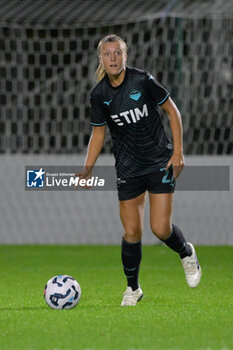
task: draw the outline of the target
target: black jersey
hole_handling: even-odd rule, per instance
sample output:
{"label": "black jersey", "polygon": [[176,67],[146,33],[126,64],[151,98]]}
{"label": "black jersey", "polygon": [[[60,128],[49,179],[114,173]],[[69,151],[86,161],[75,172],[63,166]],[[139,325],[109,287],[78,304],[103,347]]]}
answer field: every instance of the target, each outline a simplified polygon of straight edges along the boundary
{"label": "black jersey", "polygon": [[125,77],[122,83],[118,87],[113,87],[110,83],[107,75],[95,86],[91,92],[90,98],[91,106],[91,126],[97,126],[108,125],[112,139],[113,145],[113,150],[116,161],[117,176],[123,178],[129,178],[150,173],[158,170],[166,165],[172,153],[172,146],[165,133],[157,105],[161,105],[168,99],[169,95],[168,91],[157,82],[152,75],[144,71],[127,67]]}

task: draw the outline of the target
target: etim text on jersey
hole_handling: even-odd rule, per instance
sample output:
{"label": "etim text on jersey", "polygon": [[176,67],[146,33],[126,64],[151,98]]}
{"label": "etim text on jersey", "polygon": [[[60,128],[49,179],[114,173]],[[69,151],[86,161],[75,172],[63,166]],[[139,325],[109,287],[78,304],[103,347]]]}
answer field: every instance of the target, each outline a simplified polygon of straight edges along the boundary
{"label": "etim text on jersey", "polygon": [[[118,126],[122,126],[126,124],[137,123],[141,118],[149,116],[148,115],[148,109],[146,104],[144,104],[142,110],[142,111],[138,108],[128,110],[130,111],[125,111],[115,115],[111,115],[112,120],[117,123]],[[122,117],[124,118],[119,118]]]}

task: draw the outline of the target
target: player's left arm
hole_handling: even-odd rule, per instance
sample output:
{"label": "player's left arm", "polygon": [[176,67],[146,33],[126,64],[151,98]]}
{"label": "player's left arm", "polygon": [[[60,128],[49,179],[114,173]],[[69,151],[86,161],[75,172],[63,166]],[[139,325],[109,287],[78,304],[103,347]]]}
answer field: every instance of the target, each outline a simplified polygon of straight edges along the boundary
{"label": "player's left arm", "polygon": [[173,143],[173,154],[168,163],[166,169],[168,169],[172,164],[173,166],[173,174],[174,178],[177,178],[183,169],[185,164],[183,152],[183,132],[181,115],[177,107],[170,97],[161,105],[162,108],[167,114],[169,118],[171,130],[172,131]]}

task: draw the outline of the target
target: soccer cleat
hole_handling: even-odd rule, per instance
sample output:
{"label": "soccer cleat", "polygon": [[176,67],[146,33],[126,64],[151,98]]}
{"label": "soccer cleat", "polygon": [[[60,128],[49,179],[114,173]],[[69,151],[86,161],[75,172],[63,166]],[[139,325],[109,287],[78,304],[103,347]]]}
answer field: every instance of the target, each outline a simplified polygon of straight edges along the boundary
{"label": "soccer cleat", "polygon": [[137,290],[133,291],[131,287],[127,287],[126,292],[125,290],[124,296],[122,301],[121,306],[134,306],[138,303],[137,302],[141,300],[143,296],[143,292],[140,287]]}
{"label": "soccer cleat", "polygon": [[190,256],[184,257],[186,258],[181,259],[186,277],[186,280],[188,284],[191,288],[193,288],[197,287],[200,281],[202,273],[202,271],[197,258],[194,247],[193,246],[191,243],[186,243],[191,247],[192,253],[192,255]]}

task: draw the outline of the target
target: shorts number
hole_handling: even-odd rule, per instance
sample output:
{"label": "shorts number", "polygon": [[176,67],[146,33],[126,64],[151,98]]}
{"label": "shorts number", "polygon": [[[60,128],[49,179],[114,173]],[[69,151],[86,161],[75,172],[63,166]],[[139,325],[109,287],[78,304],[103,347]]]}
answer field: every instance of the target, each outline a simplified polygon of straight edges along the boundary
{"label": "shorts number", "polygon": [[173,181],[173,174],[170,179],[168,178],[169,174],[169,169],[166,170],[166,172],[165,169],[166,168],[161,168],[160,171],[161,171],[165,171],[165,173],[165,174],[162,179],[162,183],[169,183]]}

